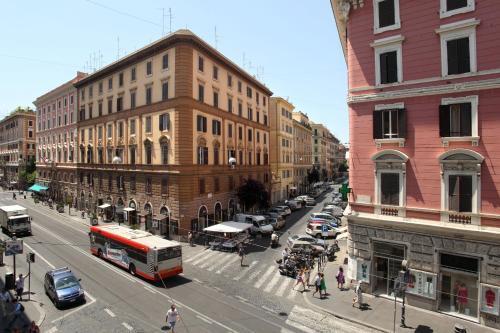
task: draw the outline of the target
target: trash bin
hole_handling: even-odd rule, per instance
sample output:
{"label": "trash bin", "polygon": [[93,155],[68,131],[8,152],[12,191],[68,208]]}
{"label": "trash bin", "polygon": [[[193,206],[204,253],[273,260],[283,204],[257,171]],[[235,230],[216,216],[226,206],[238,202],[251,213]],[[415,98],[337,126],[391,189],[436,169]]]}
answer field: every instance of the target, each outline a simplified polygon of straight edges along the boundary
{"label": "trash bin", "polygon": [[10,272],[5,274],[5,287],[7,290],[11,290],[15,289],[15,278],[14,273]]}
{"label": "trash bin", "polygon": [[455,324],[454,329],[454,333],[467,333],[467,331],[465,327],[460,324]]}

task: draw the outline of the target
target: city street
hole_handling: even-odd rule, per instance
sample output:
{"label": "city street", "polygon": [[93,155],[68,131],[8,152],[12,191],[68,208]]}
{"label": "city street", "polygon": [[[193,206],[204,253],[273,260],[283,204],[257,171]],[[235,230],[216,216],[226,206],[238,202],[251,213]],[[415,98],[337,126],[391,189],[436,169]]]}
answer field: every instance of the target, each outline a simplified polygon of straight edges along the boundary
{"label": "city street", "polygon": [[[32,200],[17,199],[17,203],[27,207],[32,218],[33,236],[24,238],[25,251],[36,252],[36,263],[32,264],[31,289],[34,298],[39,301],[46,315],[42,328],[48,332],[151,332],[165,329],[165,314],[170,303],[176,303],[182,316],[176,331],[183,332],[333,332],[355,332],[361,329],[355,325],[328,317],[310,310],[304,305],[302,292],[292,290],[294,280],[279,275],[274,259],[280,258],[281,248],[269,249],[267,238],[255,240],[257,244],[249,247],[245,262],[248,266],[241,268],[236,254],[210,251],[201,246],[189,247],[184,245],[184,275],[165,280],[166,286],[155,285],[132,276],[123,270],[93,256],[88,251],[88,229],[83,219],[81,222],[39,204],[35,205]],[[43,275],[49,268],[69,266],[80,279],[87,294],[86,304],[58,311],[43,292]],[[322,204],[293,213],[288,219],[280,243],[285,244],[288,233],[304,233],[306,213],[319,210]],[[18,256],[17,272],[27,273],[27,265],[23,256]],[[0,203],[4,205],[14,203],[9,192],[0,193]],[[9,256],[5,261],[9,266],[12,261]]]}

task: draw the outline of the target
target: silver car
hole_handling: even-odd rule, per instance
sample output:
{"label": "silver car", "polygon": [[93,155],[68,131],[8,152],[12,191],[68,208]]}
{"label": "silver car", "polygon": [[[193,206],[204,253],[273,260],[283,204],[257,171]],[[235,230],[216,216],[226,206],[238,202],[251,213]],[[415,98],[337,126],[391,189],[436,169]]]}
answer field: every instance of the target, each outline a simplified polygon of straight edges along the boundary
{"label": "silver car", "polygon": [[275,207],[281,209],[285,212],[286,216],[290,215],[291,214],[291,210],[290,207],[284,205],[282,206],[277,206]]}

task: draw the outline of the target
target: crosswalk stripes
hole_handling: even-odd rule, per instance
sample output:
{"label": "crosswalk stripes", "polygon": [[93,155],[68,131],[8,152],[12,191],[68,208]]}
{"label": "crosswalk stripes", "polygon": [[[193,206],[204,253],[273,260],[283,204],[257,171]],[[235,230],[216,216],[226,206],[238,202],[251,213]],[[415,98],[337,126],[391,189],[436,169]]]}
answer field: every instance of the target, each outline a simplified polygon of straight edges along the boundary
{"label": "crosswalk stripes", "polygon": [[256,260],[251,262],[248,267],[244,268],[237,276],[233,278],[233,280],[238,281],[248,273],[251,269],[253,267],[259,262]]}
{"label": "crosswalk stripes", "polygon": [[[280,286],[276,292],[275,295],[279,296],[283,296],[285,292],[288,288],[289,291],[291,289],[293,284],[295,281],[292,279],[285,279]],[[290,283],[291,282],[293,283]]]}
{"label": "crosswalk stripes", "polygon": [[261,274],[262,270],[260,269],[253,271],[246,279],[245,283],[252,283],[255,279],[255,278]]}
{"label": "crosswalk stripes", "polygon": [[198,253],[193,256],[190,257],[185,260],[184,259],[184,263],[188,263],[195,260],[196,259],[205,254],[206,254],[207,251],[202,251]]}
{"label": "crosswalk stripes", "polygon": [[213,256],[213,252],[211,251],[205,251],[205,255],[202,256],[198,258],[194,261],[191,263],[196,266],[197,265],[207,259],[208,259]]}
{"label": "crosswalk stripes", "polygon": [[232,258],[216,271],[216,274],[220,274],[234,263],[238,260],[239,260],[239,256],[236,255]]}
{"label": "crosswalk stripes", "polygon": [[277,268],[272,278],[267,284],[264,290],[265,292],[270,293],[273,289],[276,284],[281,280],[284,279],[279,272]]}
{"label": "crosswalk stripes", "polygon": [[263,274],[262,275],[256,283],[255,281],[254,287],[258,289],[260,288],[272,273],[272,272],[276,270],[276,267],[272,266],[270,266],[267,271]]}
{"label": "crosswalk stripes", "polygon": [[208,271],[212,271],[222,265],[229,260],[229,261],[236,257],[238,260],[239,256],[235,253],[224,253],[224,255],[220,258],[207,269]]}
{"label": "crosswalk stripes", "polygon": [[213,263],[217,263],[219,259],[221,259],[224,255],[226,253],[218,252],[214,254],[210,257],[210,258],[206,260],[198,267],[203,268],[209,267],[207,268],[210,268],[211,267]]}

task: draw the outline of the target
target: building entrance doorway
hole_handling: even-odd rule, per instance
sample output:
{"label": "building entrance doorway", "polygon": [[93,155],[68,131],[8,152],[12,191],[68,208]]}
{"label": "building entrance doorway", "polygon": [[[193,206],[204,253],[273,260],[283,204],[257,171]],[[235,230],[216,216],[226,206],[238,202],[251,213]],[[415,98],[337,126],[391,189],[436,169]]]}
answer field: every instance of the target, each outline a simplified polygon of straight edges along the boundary
{"label": "building entrance doorway", "polygon": [[375,288],[374,292],[378,294],[385,295],[394,296],[394,282],[402,268],[401,266],[402,262],[405,259],[406,249],[405,245],[379,242],[374,242],[373,249],[373,256],[375,280]]}

